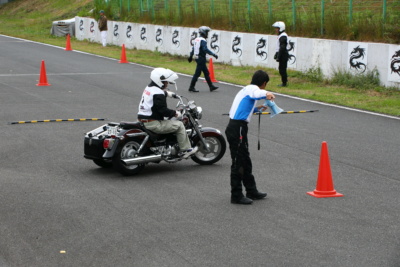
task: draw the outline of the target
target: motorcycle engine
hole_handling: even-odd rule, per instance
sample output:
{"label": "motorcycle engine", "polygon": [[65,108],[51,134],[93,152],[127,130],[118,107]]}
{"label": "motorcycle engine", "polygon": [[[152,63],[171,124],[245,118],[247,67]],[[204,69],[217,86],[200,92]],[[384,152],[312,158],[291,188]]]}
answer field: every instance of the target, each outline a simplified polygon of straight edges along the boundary
{"label": "motorcycle engine", "polygon": [[171,157],[177,156],[180,150],[178,144],[177,144],[170,146],[172,145],[154,147],[150,148],[152,152],[156,154],[160,154],[164,157]]}

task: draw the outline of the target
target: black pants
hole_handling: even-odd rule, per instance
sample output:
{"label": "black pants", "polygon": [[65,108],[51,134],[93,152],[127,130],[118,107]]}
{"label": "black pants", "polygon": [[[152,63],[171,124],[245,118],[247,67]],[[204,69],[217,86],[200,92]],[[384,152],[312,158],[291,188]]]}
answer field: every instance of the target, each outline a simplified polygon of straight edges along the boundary
{"label": "black pants", "polygon": [[279,67],[278,67],[280,75],[281,75],[281,79],[282,83],[286,85],[288,81],[287,69],[288,61],[288,55],[283,55],[280,60],[279,63]]}
{"label": "black pants", "polygon": [[231,154],[232,163],[231,168],[230,180],[231,186],[231,199],[237,200],[243,197],[242,186],[242,182],[248,194],[257,192],[257,189],[255,179],[252,173],[252,164],[248,147],[248,140],[247,136],[248,130],[248,124],[246,121],[236,120],[231,119],[225,131],[226,136],[228,141]]}
{"label": "black pants", "polygon": [[206,58],[204,57],[199,57],[199,58],[195,60],[197,64],[194,76],[193,75],[192,80],[190,86],[190,87],[194,87],[197,81],[201,74],[202,71],[209,86],[212,84],[209,74],[209,71],[206,65]]}

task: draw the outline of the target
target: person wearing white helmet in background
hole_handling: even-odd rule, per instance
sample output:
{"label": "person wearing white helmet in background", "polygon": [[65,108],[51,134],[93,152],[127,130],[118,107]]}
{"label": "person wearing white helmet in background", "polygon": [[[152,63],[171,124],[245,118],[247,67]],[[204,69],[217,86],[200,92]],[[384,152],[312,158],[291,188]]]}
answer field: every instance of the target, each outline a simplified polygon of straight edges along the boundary
{"label": "person wearing white helmet in background", "polygon": [[201,26],[199,29],[199,33],[200,37],[198,37],[194,40],[194,44],[191,51],[190,55],[188,59],[189,63],[192,62],[194,55],[197,66],[194,74],[189,88],[189,92],[200,92],[195,89],[195,85],[202,72],[203,72],[205,78],[208,84],[210,92],[211,92],[219,88],[214,86],[210,78],[210,74],[206,65],[206,53],[218,59],[218,56],[211,51],[207,47],[207,40],[209,31],[212,29],[206,26]]}
{"label": "person wearing white helmet in background", "polygon": [[[181,156],[185,159],[189,158],[192,155],[197,152],[197,147],[192,148],[184,124],[178,120],[169,120],[173,117],[179,117],[181,116],[180,112],[167,107],[167,102],[166,97],[176,97],[176,94],[166,90],[168,84],[175,84],[175,80],[178,79],[178,75],[170,69],[160,68],[155,68],[151,73],[150,77],[151,81],[149,85],[145,88],[139,105],[138,120],[143,123],[147,129],[158,134],[162,134],[175,133],[177,138],[178,144],[181,152]],[[164,120],[164,118],[168,118],[168,120]]]}
{"label": "person wearing white helmet in background", "polygon": [[272,25],[276,30],[277,35],[278,33],[276,48],[276,52],[274,58],[278,63],[279,61],[279,67],[278,67],[281,78],[282,84],[278,85],[284,87],[288,86],[287,66],[289,58],[289,54],[287,49],[288,41],[288,36],[286,32],[285,31],[285,23],[281,21],[277,21]]}

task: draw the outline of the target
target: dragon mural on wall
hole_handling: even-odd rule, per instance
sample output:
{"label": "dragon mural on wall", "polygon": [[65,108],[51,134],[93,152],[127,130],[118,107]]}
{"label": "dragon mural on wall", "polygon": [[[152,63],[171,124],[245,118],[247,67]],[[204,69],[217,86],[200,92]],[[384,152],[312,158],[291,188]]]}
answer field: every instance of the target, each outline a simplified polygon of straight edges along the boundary
{"label": "dragon mural on wall", "polygon": [[232,44],[232,52],[235,53],[239,58],[242,54],[242,50],[240,48],[236,48],[241,44],[241,39],[238,35],[233,39]]}
{"label": "dragon mural on wall", "polygon": [[190,45],[192,46],[195,44],[193,43],[196,38],[198,37],[198,33],[195,31],[194,30],[191,34],[190,41]]}
{"label": "dragon mural on wall", "polygon": [[132,29],[131,25],[128,25],[126,31],[126,36],[129,40],[130,39],[132,38],[132,34],[131,33]]}
{"label": "dragon mural on wall", "polygon": [[84,22],[81,18],[79,25],[79,30],[82,31],[84,30],[83,23],[84,25]]}
{"label": "dragon mural on wall", "polygon": [[267,42],[267,40],[263,38],[260,38],[257,43],[256,50],[256,55],[262,58],[263,61],[267,59],[268,55],[267,52],[266,52],[260,49],[266,48]]}
{"label": "dragon mural on wall", "polygon": [[295,42],[291,42],[289,39],[288,49],[287,49],[289,53],[288,62],[290,64],[294,64],[296,62],[296,58],[295,55],[290,53],[292,50],[294,53],[295,46]]}
{"label": "dragon mural on wall", "polygon": [[390,67],[391,69],[391,73],[395,73],[399,75],[400,77],[400,50],[398,50],[398,52],[397,50],[393,56],[392,55]]}
{"label": "dragon mural on wall", "polygon": [[119,37],[118,28],[119,28],[118,24],[115,24],[114,27],[113,35],[117,38]]}
{"label": "dragon mural on wall", "polygon": [[179,32],[178,30],[174,30],[173,34],[172,35],[172,43],[177,47],[181,46],[180,45],[180,43],[177,39],[179,36]]}
{"label": "dragon mural on wall", "polygon": [[217,45],[219,36],[217,35],[219,34],[214,33],[211,38],[210,46],[212,50],[214,50],[217,54],[219,51],[219,46]]}
{"label": "dragon mural on wall", "polygon": [[148,41],[147,40],[146,33],[146,27],[142,27],[141,30],[140,39],[144,42]]}
{"label": "dragon mural on wall", "polygon": [[361,58],[363,59],[365,55],[365,48],[360,48],[360,46],[356,46],[350,54],[349,65],[350,63],[350,68],[354,69],[360,72],[360,73],[364,73],[366,69],[366,65],[363,63],[359,61],[357,61],[357,59]]}
{"label": "dragon mural on wall", "polygon": [[162,29],[160,28],[158,28],[156,32],[156,34],[155,38],[156,42],[160,44],[160,46],[163,42],[163,39],[161,38],[162,34]]}

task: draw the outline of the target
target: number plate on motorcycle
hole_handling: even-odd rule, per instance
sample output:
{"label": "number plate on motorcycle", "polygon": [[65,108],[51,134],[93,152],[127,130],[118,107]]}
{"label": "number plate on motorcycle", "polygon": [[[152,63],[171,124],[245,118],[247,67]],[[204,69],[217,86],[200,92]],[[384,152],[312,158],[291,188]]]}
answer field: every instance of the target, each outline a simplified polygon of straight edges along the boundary
{"label": "number plate on motorcycle", "polygon": [[117,127],[110,127],[109,129],[108,127],[107,134],[110,136],[115,135],[113,136],[117,135]]}

